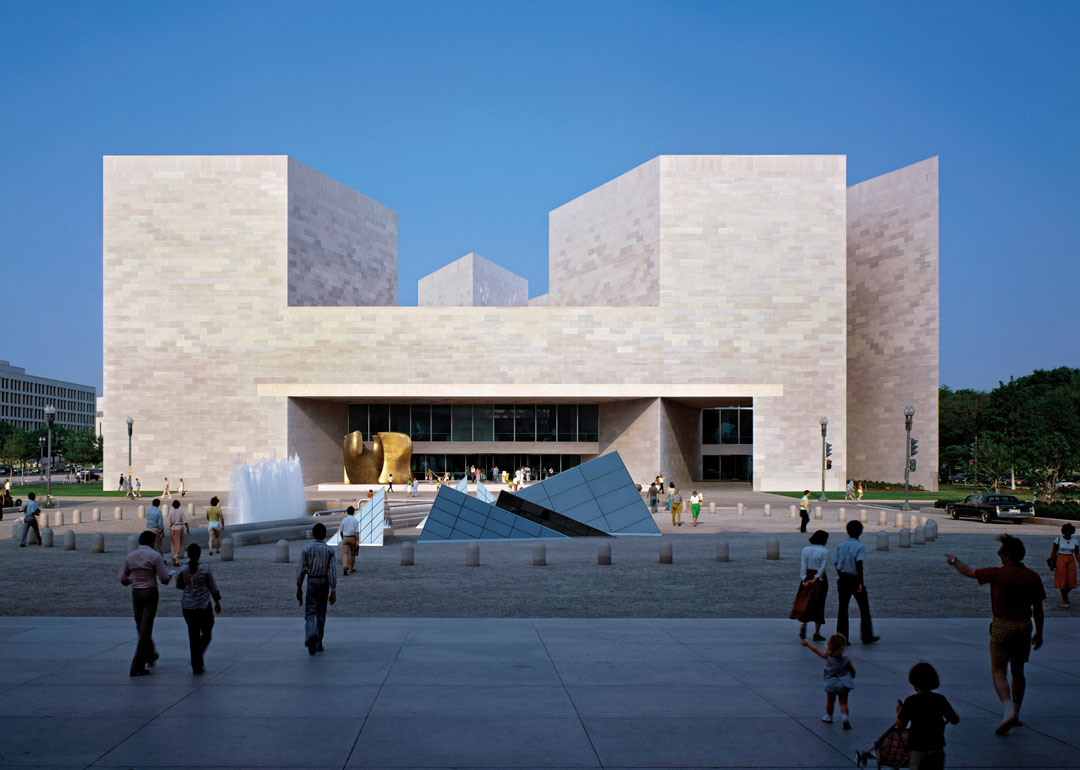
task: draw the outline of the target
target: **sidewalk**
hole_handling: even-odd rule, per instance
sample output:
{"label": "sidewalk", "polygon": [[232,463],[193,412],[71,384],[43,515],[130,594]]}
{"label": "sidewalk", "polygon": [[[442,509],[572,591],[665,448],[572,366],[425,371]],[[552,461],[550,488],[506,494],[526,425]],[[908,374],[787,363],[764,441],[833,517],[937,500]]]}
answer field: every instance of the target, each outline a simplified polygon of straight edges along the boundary
{"label": "sidewalk", "polygon": [[992,732],[1001,715],[987,671],[987,619],[885,620],[876,623],[883,642],[849,651],[858,672],[851,700],[853,731],[822,723],[821,661],[797,644],[794,621],[725,619],[328,619],[325,653],[309,658],[301,643],[302,618],[222,618],[217,623],[204,677],[190,674],[183,620],[160,617],[155,635],[162,658],[149,678],[127,677],[135,636],[131,618],[0,617],[0,766],[126,767],[561,767],[853,767],[854,750],[867,748],[893,719],[895,700],[910,693],[905,671],[921,657],[934,663],[962,722],[948,730],[948,767],[1080,768],[1080,660],[1080,620],[1049,619],[1046,646],[1033,654],[1022,727],[1001,738]]}

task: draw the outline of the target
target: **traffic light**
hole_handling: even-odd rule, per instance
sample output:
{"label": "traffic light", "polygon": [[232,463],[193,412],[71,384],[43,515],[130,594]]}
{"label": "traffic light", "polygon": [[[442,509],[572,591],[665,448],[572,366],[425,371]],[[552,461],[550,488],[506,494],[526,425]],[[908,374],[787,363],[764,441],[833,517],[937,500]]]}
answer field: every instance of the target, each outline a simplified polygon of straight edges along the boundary
{"label": "traffic light", "polygon": [[830,459],[826,460],[826,470],[831,470],[832,468],[832,461],[833,460]]}
{"label": "traffic light", "polygon": [[916,460],[912,459],[910,460],[909,461],[909,469],[912,473],[916,471]]}
{"label": "traffic light", "polygon": [[914,457],[918,452],[918,440],[914,438],[911,438],[910,441],[909,456]]}
{"label": "traffic light", "polygon": [[826,457],[831,457],[832,451],[832,444],[830,443],[826,443],[825,448],[825,453]]}
{"label": "traffic light", "polygon": [[975,457],[977,444],[973,442],[969,444],[970,456]]}

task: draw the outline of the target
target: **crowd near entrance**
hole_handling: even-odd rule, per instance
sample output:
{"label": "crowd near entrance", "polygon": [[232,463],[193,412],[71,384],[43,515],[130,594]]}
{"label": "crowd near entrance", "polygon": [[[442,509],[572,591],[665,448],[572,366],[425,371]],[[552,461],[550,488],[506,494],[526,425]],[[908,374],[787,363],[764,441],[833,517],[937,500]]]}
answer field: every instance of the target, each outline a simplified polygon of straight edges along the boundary
{"label": "crowd near entrance", "polygon": [[[560,472],[581,465],[581,455],[528,454],[414,454],[412,458],[412,471],[415,478],[426,479],[429,472],[441,476],[447,474],[457,481],[474,468],[478,471],[480,481],[491,482],[502,481],[503,474],[508,474],[508,479],[512,480],[517,470],[528,468],[531,481],[542,480]],[[497,468],[500,478],[494,478]]]}

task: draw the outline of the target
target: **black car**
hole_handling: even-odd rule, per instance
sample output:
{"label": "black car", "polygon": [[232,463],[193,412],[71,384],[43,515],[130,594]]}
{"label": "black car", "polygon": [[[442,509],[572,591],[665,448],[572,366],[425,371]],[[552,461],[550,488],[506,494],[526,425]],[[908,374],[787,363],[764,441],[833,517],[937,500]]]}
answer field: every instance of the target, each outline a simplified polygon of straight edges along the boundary
{"label": "black car", "polygon": [[1034,519],[1033,504],[1022,502],[1014,496],[994,493],[981,493],[967,496],[962,503],[955,503],[947,505],[947,511],[951,518],[972,517],[977,518],[986,523],[999,519],[1007,519],[1020,524],[1026,519]]}

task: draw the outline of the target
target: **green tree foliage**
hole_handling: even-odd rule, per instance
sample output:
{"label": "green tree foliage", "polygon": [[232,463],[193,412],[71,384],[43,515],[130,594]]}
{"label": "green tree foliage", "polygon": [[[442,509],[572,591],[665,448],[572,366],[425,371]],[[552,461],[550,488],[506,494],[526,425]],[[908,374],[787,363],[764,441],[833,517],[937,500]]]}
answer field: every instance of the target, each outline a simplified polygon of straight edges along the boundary
{"label": "green tree foliage", "polygon": [[1014,472],[1031,480],[1037,487],[1040,498],[1049,501],[1060,495],[1056,483],[1080,470],[1080,369],[1061,367],[1053,370],[1038,370],[1029,375],[1003,383],[989,393],[970,390],[953,391],[944,385],[939,392],[939,440],[942,467],[947,472],[971,471],[969,445],[978,438],[977,479],[985,486],[997,486],[1006,475]]}
{"label": "green tree foliage", "polygon": [[102,460],[102,446],[99,438],[89,429],[74,431],[69,431],[64,438],[63,451],[65,460],[83,466],[99,464]]}

